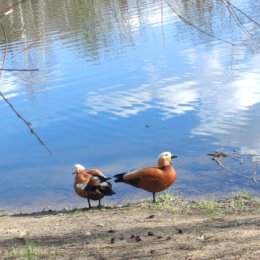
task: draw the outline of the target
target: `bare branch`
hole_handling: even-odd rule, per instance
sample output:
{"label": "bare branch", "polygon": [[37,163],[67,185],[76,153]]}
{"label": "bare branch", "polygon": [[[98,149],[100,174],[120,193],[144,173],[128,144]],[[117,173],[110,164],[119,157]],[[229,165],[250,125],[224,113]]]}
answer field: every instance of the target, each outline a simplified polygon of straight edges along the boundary
{"label": "bare branch", "polygon": [[[0,95],[5,102],[17,116],[20,119],[24,122],[29,129],[32,134],[34,135],[41,145],[43,145],[52,156],[54,155],[48,147],[34,130],[31,126],[31,123],[26,120],[14,107],[1,91],[0,90]],[[7,39],[6,32],[2,23],[0,23],[0,26],[3,32],[5,41],[5,47],[3,56],[2,60],[2,64],[1,67],[3,68],[5,63],[7,52]],[[0,78],[1,78],[3,70],[0,70]]]}
{"label": "bare branch", "polygon": [[232,156],[232,157],[227,153],[223,152],[217,152],[216,150],[216,152],[208,154],[210,157],[211,155],[211,159],[216,162],[218,166],[219,166],[223,169],[231,173],[244,178],[251,180],[255,183],[256,183],[260,182],[260,179],[257,179],[256,174],[257,173],[256,170],[254,172],[252,176],[253,177],[247,176],[238,172],[234,171],[231,169],[227,167],[222,163],[222,159],[225,157],[231,157],[232,159],[236,159],[237,161],[237,157]]}
{"label": "bare branch", "polygon": [[17,71],[26,72],[26,71],[30,72],[35,71],[39,71],[39,69],[14,69],[0,68],[1,71]]}
{"label": "bare branch", "polygon": [[256,24],[256,25],[260,27],[260,24],[257,22],[252,18],[240,9],[233,4],[228,0],[226,0],[227,3],[242,14],[246,17],[252,22]]}
{"label": "bare branch", "polygon": [[240,29],[246,33],[252,35],[242,24],[239,18],[235,12],[232,6],[229,3],[228,4],[226,0],[222,0],[222,1],[226,7],[230,14],[233,18],[237,24]]}
{"label": "bare branch", "polygon": [[238,45],[229,41],[227,41],[223,39],[219,38],[214,35],[207,32],[203,30],[197,26],[195,25],[179,13],[174,5],[169,3],[169,1],[165,0],[164,1],[178,17],[184,22],[188,25],[199,31],[201,33],[215,39],[226,43],[233,46]]}

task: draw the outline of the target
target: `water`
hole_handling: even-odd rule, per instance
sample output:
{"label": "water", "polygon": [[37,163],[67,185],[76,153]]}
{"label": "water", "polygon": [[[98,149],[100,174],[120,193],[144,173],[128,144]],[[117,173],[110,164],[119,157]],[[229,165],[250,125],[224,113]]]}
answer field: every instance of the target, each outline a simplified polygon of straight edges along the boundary
{"label": "water", "polygon": [[[1,157],[0,164],[0,208],[9,211],[29,211],[47,208],[60,208],[86,205],[85,201],[76,196],[73,189],[73,165],[79,162],[88,168],[97,167],[103,170],[108,176],[134,168],[156,164],[156,157],[160,152],[169,150],[179,156],[173,163],[178,175],[176,183],[171,187],[170,192],[188,197],[209,196],[222,196],[245,189],[254,194],[260,195],[259,183],[220,168],[207,154],[217,150],[223,150],[230,153],[235,149],[243,155],[244,163],[227,158],[222,162],[230,169],[249,178],[256,172],[256,177],[260,178],[258,163],[260,151],[260,78],[259,27],[236,10],[242,29],[221,1],[175,1],[173,6],[171,2],[146,0],[140,1],[58,1],[39,1],[27,0],[15,6],[12,13],[2,17],[1,22],[5,30],[8,44],[6,48],[4,35],[1,31],[1,58],[7,52],[4,68],[40,69],[28,72],[2,71],[0,89],[22,116],[28,121],[52,152],[53,156],[39,143],[26,126],[1,99],[0,106],[1,121],[0,150]],[[105,203],[115,203],[143,198],[151,195],[123,184],[113,185],[117,195],[112,198],[105,199]],[[237,0],[232,2],[260,23],[258,1]],[[7,10],[10,1],[1,1],[1,10]],[[181,20],[180,16],[191,21],[200,31]]]}

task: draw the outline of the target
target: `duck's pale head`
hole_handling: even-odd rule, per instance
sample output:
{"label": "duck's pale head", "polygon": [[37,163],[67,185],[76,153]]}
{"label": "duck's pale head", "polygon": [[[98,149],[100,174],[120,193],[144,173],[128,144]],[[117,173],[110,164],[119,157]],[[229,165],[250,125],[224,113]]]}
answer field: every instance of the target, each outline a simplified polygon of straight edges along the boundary
{"label": "duck's pale head", "polygon": [[85,170],[85,167],[83,165],[79,164],[75,164],[74,166],[74,170],[73,174],[77,174],[79,171],[84,170]]}
{"label": "duck's pale head", "polygon": [[172,154],[171,152],[162,152],[158,157],[158,167],[161,167],[166,166],[170,164],[171,159],[176,158],[177,158],[177,156]]}

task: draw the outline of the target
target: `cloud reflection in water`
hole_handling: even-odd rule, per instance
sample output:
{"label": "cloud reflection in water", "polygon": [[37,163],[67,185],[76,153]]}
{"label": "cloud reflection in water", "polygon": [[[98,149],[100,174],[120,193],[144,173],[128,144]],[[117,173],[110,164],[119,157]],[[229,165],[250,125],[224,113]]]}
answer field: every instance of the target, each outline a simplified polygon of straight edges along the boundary
{"label": "cloud reflection in water", "polygon": [[117,117],[129,117],[151,108],[157,109],[161,111],[164,119],[170,118],[175,115],[182,114],[193,109],[192,103],[195,103],[198,99],[198,92],[194,87],[197,83],[193,81],[185,81],[181,83],[175,83],[175,79],[166,79],[155,82],[151,85],[142,85],[138,87],[130,89],[122,90],[121,86],[119,90],[117,87],[89,93],[86,99],[86,105],[88,108],[88,113],[93,114],[97,114],[103,112],[107,112]]}

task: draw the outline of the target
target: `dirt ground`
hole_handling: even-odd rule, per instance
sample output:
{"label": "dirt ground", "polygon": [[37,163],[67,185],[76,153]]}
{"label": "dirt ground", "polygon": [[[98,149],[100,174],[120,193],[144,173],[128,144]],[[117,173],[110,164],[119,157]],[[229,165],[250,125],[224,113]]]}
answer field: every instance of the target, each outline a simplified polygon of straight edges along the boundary
{"label": "dirt ground", "polygon": [[193,259],[225,259],[229,260],[236,259],[260,259],[260,199],[253,199],[245,195],[241,195],[219,201],[210,200],[198,201],[186,201],[180,198],[162,195],[156,204],[146,201],[135,204],[114,208],[103,207],[99,209],[95,208],[89,210],[77,209],[71,211],[57,212],[50,211],[30,214],[10,215],[1,215],[0,220],[0,251],[1,259],[98,259],[102,260],[109,259]]}

